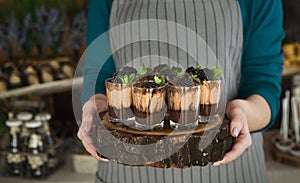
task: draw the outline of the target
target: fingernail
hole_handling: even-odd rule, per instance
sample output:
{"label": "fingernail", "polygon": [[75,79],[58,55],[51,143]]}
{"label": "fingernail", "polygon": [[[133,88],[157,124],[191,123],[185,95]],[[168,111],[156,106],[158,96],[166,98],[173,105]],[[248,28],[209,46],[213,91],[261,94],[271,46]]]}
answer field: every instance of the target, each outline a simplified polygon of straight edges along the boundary
{"label": "fingernail", "polygon": [[211,165],[215,167],[217,166],[220,166],[221,164],[222,163],[216,162]]}
{"label": "fingernail", "polygon": [[233,133],[234,137],[238,137],[239,133],[239,131],[237,127],[234,127],[233,129]]}
{"label": "fingernail", "polygon": [[110,160],[106,159],[101,158],[101,161],[106,162],[110,162],[108,161]]}

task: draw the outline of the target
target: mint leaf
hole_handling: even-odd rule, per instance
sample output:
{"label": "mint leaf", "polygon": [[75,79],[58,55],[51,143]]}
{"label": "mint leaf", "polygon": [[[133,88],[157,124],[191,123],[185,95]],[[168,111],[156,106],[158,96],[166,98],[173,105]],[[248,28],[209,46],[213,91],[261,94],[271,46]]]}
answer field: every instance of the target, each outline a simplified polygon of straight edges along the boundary
{"label": "mint leaf", "polygon": [[137,74],[139,76],[143,75],[147,73],[147,70],[144,64],[143,64],[138,71]]}
{"label": "mint leaf", "polygon": [[158,85],[162,83],[162,81],[158,76],[154,76],[154,80],[157,85],[158,83]]}
{"label": "mint leaf", "polygon": [[147,67],[143,64],[140,68],[137,73],[137,76],[141,76],[151,72],[152,70],[152,68],[148,67]]}
{"label": "mint leaf", "polygon": [[182,70],[182,71],[176,73],[176,77],[179,77],[180,78],[184,76],[185,73],[186,72]]}
{"label": "mint leaf", "polygon": [[128,84],[131,84],[135,78],[135,74],[133,73],[131,73],[128,78]]}
{"label": "mint leaf", "polygon": [[163,71],[171,69],[167,66],[162,69],[160,70]]}
{"label": "mint leaf", "polygon": [[123,84],[128,84],[129,79],[127,75],[125,75],[119,78],[121,79]]}
{"label": "mint leaf", "polygon": [[156,76],[154,76],[154,80],[157,85],[161,85],[165,84],[165,78]]}
{"label": "mint leaf", "polygon": [[194,79],[192,80],[197,82],[200,83],[201,82],[199,78],[197,78],[197,75],[191,75],[191,78]]}
{"label": "mint leaf", "polygon": [[199,70],[197,71],[201,70],[201,66],[199,64],[197,67],[196,65],[196,70]]}
{"label": "mint leaf", "polygon": [[213,77],[214,80],[219,79],[222,75],[222,71],[223,73],[222,68],[215,68],[217,69],[213,70],[214,74],[214,79]]}
{"label": "mint leaf", "polygon": [[162,77],[161,76],[162,82],[161,84],[165,84],[165,79],[166,78]]}
{"label": "mint leaf", "polygon": [[178,67],[173,67],[173,70],[177,73],[178,73],[182,71],[182,68]]}

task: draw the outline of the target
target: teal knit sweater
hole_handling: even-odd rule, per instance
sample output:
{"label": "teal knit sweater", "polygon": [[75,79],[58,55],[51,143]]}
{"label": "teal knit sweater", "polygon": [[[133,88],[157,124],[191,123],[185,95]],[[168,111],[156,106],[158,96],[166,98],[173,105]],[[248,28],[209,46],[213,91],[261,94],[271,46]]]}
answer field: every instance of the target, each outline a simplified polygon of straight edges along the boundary
{"label": "teal knit sweater", "polygon": [[[283,64],[281,46],[282,41],[284,37],[283,22],[283,13],[281,0],[238,0],[240,5],[242,15],[243,27],[243,35],[244,39],[243,46],[243,51],[241,61],[241,83],[238,98],[244,99],[253,94],[258,94],[265,98],[271,109],[271,119],[268,125],[264,130],[270,128],[274,122],[280,106],[281,80],[281,73],[283,69]],[[96,93],[105,93],[105,79],[111,77],[115,71],[115,66],[112,57],[106,58],[106,56],[99,58],[99,51],[97,51],[97,62],[91,61],[95,59],[92,54],[87,54],[87,62],[84,67],[83,72],[84,78],[82,98],[83,105],[90,97]],[[88,16],[87,45],[90,45],[98,36],[102,35],[101,38],[101,48],[97,47],[97,50],[106,53],[102,55],[108,55],[110,48],[107,34],[101,35],[109,29],[109,20],[110,12],[113,0],[90,0],[90,4]],[[95,69],[102,67],[100,73]]]}

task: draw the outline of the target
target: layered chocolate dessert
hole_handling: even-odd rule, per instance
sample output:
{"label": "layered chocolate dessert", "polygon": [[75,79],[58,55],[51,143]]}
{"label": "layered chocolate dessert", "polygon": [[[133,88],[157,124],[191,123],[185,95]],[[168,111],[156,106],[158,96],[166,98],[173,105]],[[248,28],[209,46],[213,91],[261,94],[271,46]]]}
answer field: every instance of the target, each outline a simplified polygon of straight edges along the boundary
{"label": "layered chocolate dessert", "polygon": [[171,82],[169,86],[168,93],[168,100],[171,124],[173,127],[178,128],[194,127],[197,125],[198,111],[200,96],[200,83],[194,82],[192,78],[182,70],[175,71],[177,79],[175,83]]}
{"label": "layered chocolate dessert", "polygon": [[134,116],[132,110],[132,93],[131,84],[135,78],[135,75],[137,71],[134,68],[130,67],[124,67],[120,72],[116,73],[115,72],[114,78],[113,78],[106,80],[106,90],[110,120],[112,122],[122,122],[127,125],[131,125],[132,124],[134,120]]}
{"label": "layered chocolate dessert", "polygon": [[221,80],[217,80],[215,81],[204,81],[201,87],[201,91],[200,104],[199,114],[202,116],[213,116],[217,114],[218,105],[220,98],[221,84]]}
{"label": "layered chocolate dessert", "polygon": [[191,67],[190,67],[186,70],[193,79],[194,81],[201,82],[200,102],[199,113],[199,122],[210,122],[215,120],[218,114],[218,105],[220,100],[221,94],[221,92],[222,82],[220,78],[222,74],[222,70],[221,68],[213,67],[211,69],[207,68],[203,68],[203,69],[199,66],[195,67],[197,68]]}
{"label": "layered chocolate dessert", "polygon": [[156,127],[162,127],[167,107],[165,99],[166,99],[166,95],[167,91],[165,79],[162,77],[150,75],[151,76],[145,76],[141,78],[134,84],[132,88],[133,106],[134,116],[135,114],[136,127],[143,130],[152,129]]}

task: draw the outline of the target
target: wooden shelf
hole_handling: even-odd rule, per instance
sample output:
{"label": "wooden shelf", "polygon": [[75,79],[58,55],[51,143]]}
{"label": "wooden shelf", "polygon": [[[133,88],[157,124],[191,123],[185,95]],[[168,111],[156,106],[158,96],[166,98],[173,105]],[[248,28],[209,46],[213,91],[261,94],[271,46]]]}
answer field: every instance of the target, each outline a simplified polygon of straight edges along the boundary
{"label": "wooden shelf", "polygon": [[72,87],[81,87],[82,85],[83,79],[82,77],[78,77],[74,79],[68,79],[50,82],[37,85],[28,86],[12,90],[6,92],[0,93],[0,98],[3,99],[15,96],[20,96],[29,94],[42,95],[46,95],[58,93],[72,90]]}
{"label": "wooden shelf", "polygon": [[296,74],[300,74],[300,67],[298,66],[293,66],[295,67],[284,68],[282,75],[284,78],[284,76],[288,76]]}

